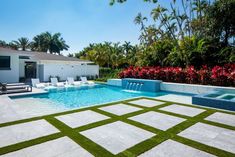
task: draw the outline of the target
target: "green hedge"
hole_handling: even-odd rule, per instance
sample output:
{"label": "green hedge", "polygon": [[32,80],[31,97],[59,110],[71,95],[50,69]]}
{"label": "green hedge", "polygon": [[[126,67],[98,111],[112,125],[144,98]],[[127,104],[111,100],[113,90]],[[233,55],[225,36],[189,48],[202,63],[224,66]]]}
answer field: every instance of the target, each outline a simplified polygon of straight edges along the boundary
{"label": "green hedge", "polygon": [[96,79],[96,81],[100,81],[105,82],[109,79],[113,78],[117,78],[119,73],[123,70],[122,69],[118,69],[104,68],[100,68],[99,71],[99,78]]}

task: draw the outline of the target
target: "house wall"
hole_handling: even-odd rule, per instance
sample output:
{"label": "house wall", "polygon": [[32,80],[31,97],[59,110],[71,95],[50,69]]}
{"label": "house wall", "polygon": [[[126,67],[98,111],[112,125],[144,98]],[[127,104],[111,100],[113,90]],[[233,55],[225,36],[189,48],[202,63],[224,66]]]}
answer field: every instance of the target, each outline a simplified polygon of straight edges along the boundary
{"label": "house wall", "polygon": [[68,63],[44,63],[43,69],[44,73],[43,80],[41,81],[49,81],[49,77],[52,76],[59,76],[60,78],[60,80],[66,80],[68,76],[69,77],[74,77],[75,80],[76,78],[76,76],[93,75],[91,76],[99,75],[99,66],[95,65],[82,65],[78,63],[72,63],[74,64]]}
{"label": "house wall", "polygon": [[19,81],[19,56],[16,54],[10,54],[7,52],[0,52],[0,55],[3,56],[9,56],[11,57],[11,61],[10,66],[11,64],[10,70],[0,70],[0,82],[7,83],[14,83]]}

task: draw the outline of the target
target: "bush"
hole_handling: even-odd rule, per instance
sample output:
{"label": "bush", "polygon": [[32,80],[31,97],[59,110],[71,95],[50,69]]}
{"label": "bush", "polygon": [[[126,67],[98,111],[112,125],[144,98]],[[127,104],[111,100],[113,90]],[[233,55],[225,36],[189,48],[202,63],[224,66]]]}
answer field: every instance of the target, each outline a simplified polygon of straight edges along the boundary
{"label": "bush", "polygon": [[205,65],[203,66],[199,69],[195,69],[194,66],[190,66],[183,69],[184,68],[176,67],[159,67],[161,66],[153,67],[130,67],[121,71],[119,74],[120,79],[121,78],[137,78],[148,79],[161,80],[167,82],[185,83],[194,84],[212,85],[225,86],[235,86],[235,63],[231,64],[226,64],[223,66],[216,66],[212,68],[209,68]]}
{"label": "bush", "polygon": [[113,78],[117,78],[119,74],[121,71],[120,69],[103,68],[100,68],[99,73],[99,78],[96,79],[96,81],[100,81],[105,82],[109,79]]}

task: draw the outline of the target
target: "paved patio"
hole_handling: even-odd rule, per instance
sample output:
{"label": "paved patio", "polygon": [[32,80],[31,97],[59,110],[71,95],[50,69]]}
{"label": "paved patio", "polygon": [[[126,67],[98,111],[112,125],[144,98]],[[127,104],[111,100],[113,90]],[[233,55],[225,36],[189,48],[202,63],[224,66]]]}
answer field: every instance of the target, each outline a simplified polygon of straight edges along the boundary
{"label": "paved patio", "polygon": [[196,106],[170,102],[146,98],[137,99],[81,109],[55,114],[31,118],[17,119],[8,122],[0,121],[0,156],[7,157],[39,157],[43,156],[54,157],[82,157],[99,156],[103,157],[110,156],[129,156],[152,157],[194,157],[235,156],[235,113]]}

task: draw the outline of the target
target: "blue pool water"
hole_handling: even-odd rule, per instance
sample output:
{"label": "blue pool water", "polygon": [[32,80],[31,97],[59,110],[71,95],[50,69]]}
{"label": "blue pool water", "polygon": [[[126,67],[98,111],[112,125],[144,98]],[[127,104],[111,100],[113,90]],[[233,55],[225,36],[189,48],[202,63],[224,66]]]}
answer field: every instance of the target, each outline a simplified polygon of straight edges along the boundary
{"label": "blue pool water", "polygon": [[103,85],[96,85],[94,86],[86,86],[77,88],[73,87],[73,88],[52,89],[48,90],[48,94],[41,94],[28,96],[12,97],[13,99],[17,99],[21,98],[25,99],[30,98],[30,99],[34,98],[36,102],[37,101],[49,100],[53,102],[53,104],[60,105],[64,106],[63,107],[72,109],[73,108],[77,108],[94,105],[107,103],[115,101],[118,101],[131,98],[139,97],[141,96],[154,97],[167,94],[164,92],[153,93],[147,92],[136,92],[126,91],[121,88]]}
{"label": "blue pool water", "polygon": [[235,92],[231,91],[213,91],[213,92],[205,94],[201,94],[193,96],[192,99],[193,104],[195,104],[205,106],[217,108],[224,109],[228,110],[235,111]]}

